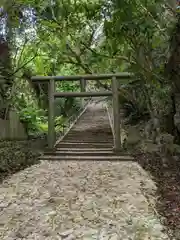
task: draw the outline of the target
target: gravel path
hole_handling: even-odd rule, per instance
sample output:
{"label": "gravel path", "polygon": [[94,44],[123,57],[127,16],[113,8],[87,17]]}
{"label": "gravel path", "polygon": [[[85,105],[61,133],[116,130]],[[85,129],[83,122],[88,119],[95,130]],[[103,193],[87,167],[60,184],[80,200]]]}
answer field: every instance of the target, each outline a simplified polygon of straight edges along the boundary
{"label": "gravel path", "polygon": [[[42,161],[39,165],[35,165],[20,172],[15,174],[9,179],[3,182],[0,186],[0,240],[30,239],[43,240],[65,240],[82,239],[86,240],[95,239],[114,240],[118,239],[127,240],[170,239],[162,232],[163,228],[158,217],[153,210],[155,186],[153,182],[144,170],[136,162],[81,161],[82,162],[68,161],[55,162]],[[151,205],[144,195],[145,193],[150,197]]]}

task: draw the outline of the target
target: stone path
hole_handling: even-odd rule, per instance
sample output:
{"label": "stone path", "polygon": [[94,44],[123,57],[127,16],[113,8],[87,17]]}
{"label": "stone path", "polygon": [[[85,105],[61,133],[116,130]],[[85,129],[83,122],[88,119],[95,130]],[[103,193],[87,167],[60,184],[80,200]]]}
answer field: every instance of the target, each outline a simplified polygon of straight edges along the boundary
{"label": "stone path", "polygon": [[[161,225],[159,217],[155,214],[154,203],[154,195],[156,188],[150,177],[136,162],[126,161],[65,161],[41,161],[41,163],[33,166],[15,174],[0,185],[0,240],[18,240],[22,239],[51,240],[66,240],[81,239],[86,240],[95,239],[114,240],[118,239],[127,240],[169,239],[163,232],[163,226]],[[89,116],[87,119],[88,126],[84,115],[82,123],[81,118],[74,128],[77,132],[79,130],[96,129],[108,129],[108,118],[95,114],[102,110],[102,105],[98,104],[87,109]],[[144,195],[149,195],[150,203]],[[100,118],[104,121],[98,122]],[[90,120],[93,126],[89,125]],[[113,139],[109,136],[110,142]]]}

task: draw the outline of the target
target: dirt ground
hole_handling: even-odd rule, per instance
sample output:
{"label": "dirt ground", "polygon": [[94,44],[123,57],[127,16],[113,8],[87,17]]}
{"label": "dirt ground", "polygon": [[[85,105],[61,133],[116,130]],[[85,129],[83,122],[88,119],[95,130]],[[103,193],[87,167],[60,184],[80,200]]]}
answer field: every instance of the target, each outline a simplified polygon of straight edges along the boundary
{"label": "dirt ground", "polygon": [[[0,239],[4,240],[11,239],[64,239],[68,240],[73,239],[124,239],[142,240],[151,239],[169,239],[163,232],[163,227],[160,222],[159,217],[155,214],[153,209],[155,204],[153,195],[156,189],[155,185],[147,174],[137,163],[129,162],[43,162],[14,175],[0,186]],[[151,204],[145,196],[145,191],[151,199]],[[143,184],[143,191],[140,189]]]}

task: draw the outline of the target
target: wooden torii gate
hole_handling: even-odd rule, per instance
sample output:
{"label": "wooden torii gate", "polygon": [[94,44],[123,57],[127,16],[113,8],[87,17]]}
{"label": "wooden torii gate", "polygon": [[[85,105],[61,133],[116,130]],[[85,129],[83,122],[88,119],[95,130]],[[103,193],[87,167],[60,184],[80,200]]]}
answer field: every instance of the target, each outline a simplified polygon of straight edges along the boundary
{"label": "wooden torii gate", "polygon": [[[114,139],[114,150],[119,151],[121,147],[120,128],[120,113],[119,109],[120,109],[118,96],[120,95],[118,90],[119,86],[119,81],[117,80],[124,79],[128,79],[132,77],[132,74],[124,72],[125,73],[109,74],[92,75],[60,76],[36,76],[32,77],[32,81],[41,84],[48,83],[48,97],[49,101],[48,116],[48,148],[53,149],[55,142],[55,130],[54,117],[55,119],[54,110],[54,104],[55,98],[70,97],[83,97],[112,96],[113,104],[113,117]],[[89,92],[86,92],[86,80],[106,80],[111,78],[112,91]],[[81,92],[56,92],[55,85],[55,81],[80,81]]]}

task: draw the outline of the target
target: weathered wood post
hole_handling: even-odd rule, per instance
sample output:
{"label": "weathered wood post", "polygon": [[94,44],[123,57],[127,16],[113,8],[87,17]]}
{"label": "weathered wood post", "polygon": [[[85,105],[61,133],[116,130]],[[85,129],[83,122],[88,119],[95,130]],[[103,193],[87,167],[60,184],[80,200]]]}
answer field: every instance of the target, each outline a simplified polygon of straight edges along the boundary
{"label": "weathered wood post", "polygon": [[48,98],[49,102],[48,117],[48,148],[53,149],[55,142],[55,129],[54,116],[55,118],[54,113],[54,99],[55,87],[55,83],[54,79],[50,79],[48,89]]}
{"label": "weathered wood post", "polygon": [[113,120],[114,136],[114,151],[118,151],[117,152],[121,149],[121,145],[120,130],[120,111],[119,100],[118,85],[118,79],[116,77],[112,77],[112,93],[113,109]]}
{"label": "weathered wood post", "polygon": [[80,82],[81,92],[85,92],[86,90],[86,80],[84,79],[80,79]]}
{"label": "weathered wood post", "polygon": [[[81,80],[80,78],[80,84],[81,92],[86,92],[86,80],[82,78]],[[85,101],[84,100],[86,99],[82,98],[81,101],[82,106],[83,106]]]}

